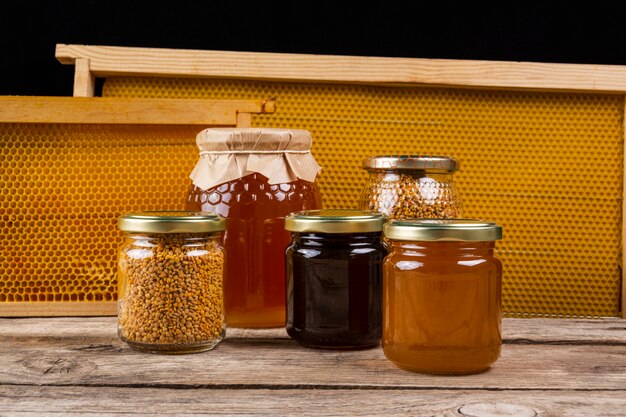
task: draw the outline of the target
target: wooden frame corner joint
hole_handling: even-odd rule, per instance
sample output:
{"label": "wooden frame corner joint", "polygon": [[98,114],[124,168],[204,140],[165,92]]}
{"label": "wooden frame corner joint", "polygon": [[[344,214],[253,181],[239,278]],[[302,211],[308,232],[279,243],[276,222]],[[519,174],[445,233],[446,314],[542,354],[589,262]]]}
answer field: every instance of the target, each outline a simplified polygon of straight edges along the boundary
{"label": "wooden frame corner joint", "polygon": [[236,127],[239,128],[250,128],[252,125],[252,113],[248,112],[243,112],[237,111],[236,116]]}

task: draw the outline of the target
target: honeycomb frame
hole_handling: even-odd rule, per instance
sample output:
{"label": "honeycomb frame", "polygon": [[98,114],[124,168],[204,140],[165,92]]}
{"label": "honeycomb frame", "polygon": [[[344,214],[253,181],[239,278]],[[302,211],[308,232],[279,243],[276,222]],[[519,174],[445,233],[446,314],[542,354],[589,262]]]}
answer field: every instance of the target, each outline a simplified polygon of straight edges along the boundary
{"label": "honeycomb frame", "polygon": [[[142,97],[240,99],[258,95],[276,97],[281,105],[271,118],[261,115],[253,116],[254,127],[299,128],[311,130],[314,140],[312,152],[323,169],[318,181],[325,207],[355,207],[361,190],[366,183],[366,172],[360,168],[363,158],[377,154],[416,154],[451,155],[461,162],[461,171],[455,174],[466,217],[496,221],[504,227],[504,239],[498,243],[497,253],[504,265],[503,288],[503,310],[506,317],[589,317],[618,316],[620,312],[622,244],[624,96],[565,92],[542,92],[360,85],[220,79],[143,77],[110,77],[105,80],[103,94],[108,97]],[[592,161],[601,161],[602,169],[591,168]]]}
{"label": "honeycomb frame", "polygon": [[[319,182],[329,204],[350,204],[366,174],[359,169],[361,153],[443,153],[460,158],[462,169],[457,177],[467,216],[490,218],[503,224],[505,236],[498,250],[504,262],[504,307],[507,315],[517,317],[592,317],[624,314],[626,285],[622,279],[624,198],[624,100],[626,92],[626,66],[327,56],[184,50],[58,44],[56,54],[58,61],[76,66],[75,95],[93,95],[93,76],[107,77],[103,94],[114,97],[247,97],[254,92],[263,92],[282,101],[277,117],[248,118],[255,126],[308,128],[314,135],[314,154],[325,167]],[[499,181],[508,187],[492,187]]]}
{"label": "honeycomb frame", "polygon": [[0,188],[0,316],[38,316],[115,315],[117,294],[117,251],[123,241],[123,235],[117,228],[117,218],[123,213],[132,211],[184,209],[185,194],[190,183],[188,175],[197,157],[194,140],[199,130],[214,126],[239,126],[242,114],[273,111],[265,100],[200,100],[32,97],[0,97]]}

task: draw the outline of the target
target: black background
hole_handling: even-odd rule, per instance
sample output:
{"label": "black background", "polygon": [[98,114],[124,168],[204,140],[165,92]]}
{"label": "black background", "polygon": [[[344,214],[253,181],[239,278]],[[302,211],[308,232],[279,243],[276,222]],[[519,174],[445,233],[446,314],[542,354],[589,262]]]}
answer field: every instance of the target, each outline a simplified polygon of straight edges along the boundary
{"label": "black background", "polygon": [[61,65],[54,57],[55,43],[221,50],[464,59],[473,59],[626,65],[626,16],[618,11],[618,3],[589,2],[575,7],[572,2],[544,2],[516,1],[497,6],[467,2],[460,5],[446,0],[434,4],[423,2],[377,2],[369,7],[360,2],[341,7],[342,2],[296,1],[282,4],[274,2],[214,1],[122,2],[97,0],[20,2],[8,0],[0,3],[0,95],[72,95],[73,67]]}

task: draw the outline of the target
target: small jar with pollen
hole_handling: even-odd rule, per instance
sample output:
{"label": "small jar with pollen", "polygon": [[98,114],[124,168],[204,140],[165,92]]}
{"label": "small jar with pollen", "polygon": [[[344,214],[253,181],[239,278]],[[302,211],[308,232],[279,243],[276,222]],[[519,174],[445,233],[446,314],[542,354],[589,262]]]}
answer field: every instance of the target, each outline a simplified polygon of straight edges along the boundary
{"label": "small jar with pollen", "polygon": [[461,199],[454,180],[454,173],[459,170],[459,163],[456,159],[446,156],[406,155],[380,155],[365,159],[362,166],[369,174],[369,178],[361,194],[358,208],[368,210],[375,210],[387,215],[389,219],[404,218],[462,218],[462,208]]}
{"label": "small jar with pollen", "polygon": [[187,353],[205,351],[213,348],[223,339],[225,332],[223,285],[224,250],[222,244],[225,221],[221,216],[209,212],[158,211],[125,214],[118,219],[118,226],[125,234],[125,240],[119,251],[118,265],[119,269],[118,334],[131,348],[152,353]]}

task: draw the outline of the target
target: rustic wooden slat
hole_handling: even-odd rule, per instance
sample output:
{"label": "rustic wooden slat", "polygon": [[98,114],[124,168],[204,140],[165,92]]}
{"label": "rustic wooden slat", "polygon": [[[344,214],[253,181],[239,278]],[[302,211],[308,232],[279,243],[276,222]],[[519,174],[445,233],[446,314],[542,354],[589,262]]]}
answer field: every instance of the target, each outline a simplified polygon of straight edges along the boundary
{"label": "rustic wooden slat", "polygon": [[75,62],[74,84],[73,95],[76,97],[93,97],[95,93],[95,77],[92,73],[90,67],[89,59],[83,58],[77,58]]}
{"label": "rustic wooden slat", "polygon": [[626,92],[626,66],[579,64],[563,64],[520,62],[368,57],[214,51],[124,47],[56,44],[56,57],[63,64],[73,64],[78,59],[89,59],[92,73],[100,77],[115,75],[232,78],[286,81],[341,83],[370,83],[392,85],[422,85],[500,89],[529,89],[533,90],[620,93]]}
{"label": "rustic wooden slat", "polygon": [[237,126],[243,128],[248,128],[252,126],[252,115],[249,113],[238,113],[237,116]]}
{"label": "rustic wooden slat", "polygon": [[237,114],[266,112],[274,106],[265,106],[266,101],[240,100],[171,99],[104,98],[84,97],[28,97],[0,96],[0,123],[17,123],[26,122],[30,123],[123,124],[155,124],[237,126]]}
{"label": "rustic wooden slat", "polygon": [[[262,388],[307,387],[311,389],[346,388],[380,388],[400,387],[416,389],[432,387],[469,389],[480,387],[499,389],[504,386],[514,389],[551,389],[558,387],[565,389],[622,389],[626,384],[625,348],[612,346],[593,347],[505,345],[501,358],[491,371],[480,375],[444,377],[415,374],[398,369],[385,359],[380,348],[364,352],[325,352],[309,351],[290,341],[257,341],[245,343],[225,340],[216,350],[201,355],[166,358],[133,352],[117,341],[84,337],[71,341],[61,338],[44,338],[31,340],[28,344],[15,344],[14,349],[1,348],[0,355],[11,360],[0,372],[0,384],[110,386],[159,386],[243,388]],[[47,348],[31,347],[35,344],[47,344]]]}
{"label": "rustic wooden slat", "polygon": [[[301,416],[320,415],[352,416],[361,415],[392,416],[455,416],[454,412],[460,408],[477,408],[479,404],[486,408],[495,408],[491,404],[508,404],[510,410],[536,410],[540,417],[561,416],[576,417],[623,416],[626,408],[626,392],[580,391],[563,390],[543,391],[427,390],[308,390],[302,389],[284,390],[250,389],[227,390],[195,389],[191,390],[171,389],[149,389],[98,387],[64,387],[0,386],[0,409],[3,415],[30,416],[75,415],[85,416],[120,415],[131,415],[135,414],[160,416],[183,415],[297,415]],[[485,412],[481,417],[496,416]],[[510,416],[522,417],[519,413]]]}
{"label": "rustic wooden slat", "polygon": [[505,343],[556,344],[589,344],[626,345],[626,321],[619,318],[607,318],[603,319],[503,319],[503,336]]}
{"label": "rustic wooden slat", "polygon": [[101,302],[0,302],[0,317],[45,317],[60,316],[64,317],[69,316],[113,316],[117,314],[117,302],[113,301],[105,301]]}
{"label": "rustic wooden slat", "polygon": [[[421,389],[429,388],[482,389],[591,389],[620,390],[626,388],[626,339],[620,329],[621,339],[612,345],[593,345],[508,344],[504,346],[502,357],[489,372],[477,375],[446,377],[422,375],[399,370],[385,359],[380,348],[351,352],[323,351],[305,349],[290,340],[265,334],[262,338],[228,338],[213,351],[195,355],[171,356],[150,355],[133,351],[117,338],[114,319],[84,319],[84,324],[73,318],[75,330],[66,333],[60,319],[0,319],[0,357],[4,363],[0,368],[0,384],[162,387],[264,388],[305,387],[320,389],[334,388]],[[553,320],[551,325],[543,327],[542,332],[548,335],[561,324],[562,320]]]}
{"label": "rustic wooden slat", "polygon": [[[503,323],[503,337],[506,344],[533,344],[626,345],[626,321],[618,318],[592,319],[526,319],[504,318]],[[79,336],[87,333],[94,337],[108,337],[116,324],[116,317],[94,317],[87,320],[83,318],[70,317],[53,319],[55,334],[49,334],[51,320],[44,318],[12,319],[0,320],[0,334],[4,335],[23,336],[50,335]],[[246,329],[228,328],[227,333],[227,339],[290,339],[283,328],[271,329]]]}

